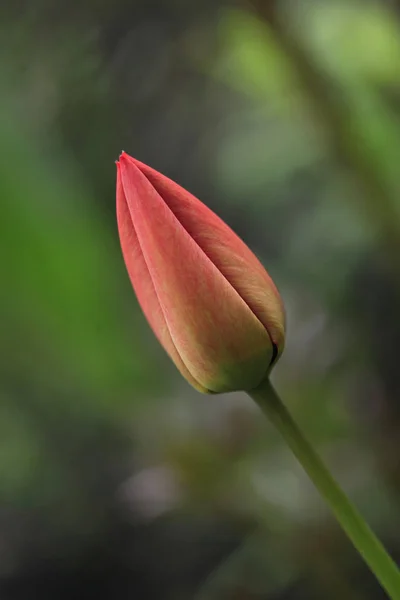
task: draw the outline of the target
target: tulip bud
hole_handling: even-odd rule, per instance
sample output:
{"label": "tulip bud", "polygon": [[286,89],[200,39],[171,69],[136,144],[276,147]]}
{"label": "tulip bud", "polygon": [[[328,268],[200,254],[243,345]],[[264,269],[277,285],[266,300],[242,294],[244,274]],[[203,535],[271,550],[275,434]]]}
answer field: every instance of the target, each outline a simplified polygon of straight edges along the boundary
{"label": "tulip bud", "polygon": [[121,246],[128,273],[142,309],[155,334],[182,374],[195,388],[206,393],[215,393],[254,389],[264,380],[283,349],[285,320],[283,304],[275,285],[257,258],[237,235],[218,217],[200,201],[173,181],[123,152],[117,165],[117,217]]}

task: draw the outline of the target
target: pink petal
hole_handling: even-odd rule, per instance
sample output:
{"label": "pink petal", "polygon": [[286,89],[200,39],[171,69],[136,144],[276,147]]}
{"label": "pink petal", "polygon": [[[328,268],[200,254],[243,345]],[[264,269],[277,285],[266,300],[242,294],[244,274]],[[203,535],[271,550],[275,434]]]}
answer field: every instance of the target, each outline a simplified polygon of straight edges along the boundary
{"label": "pink petal", "polygon": [[148,321],[160,342],[169,354],[184,377],[196,388],[203,392],[207,391],[191,375],[185,366],[177,351],[173,342],[156,294],[154,286],[146,265],[130,215],[122,185],[120,173],[120,166],[117,162],[117,218],[121,247],[128,273],[139,302]]}
{"label": "pink petal", "polygon": [[281,353],[284,345],[284,327],[285,317],[283,304],[275,285],[263,266],[246,244],[232,231],[228,225],[199,200],[176,183],[150,167],[123,153],[125,159],[135,164],[154,187],[182,226],[234,288],[268,331],[272,341]]}
{"label": "pink petal", "polygon": [[[232,370],[243,388],[247,381],[255,386],[266,373],[272,354],[272,344],[265,329],[236,291],[179,221],[164,200],[131,158],[124,154],[120,158],[121,179],[126,201],[144,261],[153,283],[156,296],[175,348],[193,378],[206,388],[216,391],[236,389]],[[132,277],[140,302],[146,301],[148,292],[139,288],[148,287],[148,278],[136,274]],[[196,201],[190,208],[195,212],[193,218],[197,216],[200,202]],[[146,306],[146,315],[154,310]],[[208,220],[207,229],[211,226]]]}

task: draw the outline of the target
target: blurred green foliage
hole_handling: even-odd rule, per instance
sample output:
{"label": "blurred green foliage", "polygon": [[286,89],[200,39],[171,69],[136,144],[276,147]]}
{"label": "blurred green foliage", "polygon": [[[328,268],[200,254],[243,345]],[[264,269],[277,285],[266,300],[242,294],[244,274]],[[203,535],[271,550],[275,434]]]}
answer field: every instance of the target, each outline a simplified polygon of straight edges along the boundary
{"label": "blurred green foliage", "polygon": [[316,0],[306,2],[184,3],[163,0],[114,3],[84,0],[78,5],[44,1],[3,4],[0,9],[0,270],[2,277],[0,307],[0,596],[10,600],[83,597],[110,598],[216,599],[375,599],[384,597],[323,506],[307,478],[245,396],[201,397],[183,382],[147,328],[129,283],[119,248],[114,212],[115,160],[123,149],[180,182],[222,216],[260,256],[282,292],[288,311],[288,345],[273,377],[285,400],[356,503],[396,557],[400,555],[400,445],[399,297],[400,207],[400,3]]}

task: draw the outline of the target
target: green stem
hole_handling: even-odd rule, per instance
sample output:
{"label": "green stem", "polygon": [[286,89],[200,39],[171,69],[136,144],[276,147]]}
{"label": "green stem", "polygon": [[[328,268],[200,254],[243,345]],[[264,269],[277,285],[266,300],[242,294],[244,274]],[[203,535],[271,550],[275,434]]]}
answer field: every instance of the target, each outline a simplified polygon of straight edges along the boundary
{"label": "green stem", "polygon": [[375,575],[392,600],[400,600],[400,572],[392,559],[383,546],[339,486],[308,441],[306,440],[269,381],[267,381],[248,393],[279,431],[300,463],[330,507],[344,531]]}

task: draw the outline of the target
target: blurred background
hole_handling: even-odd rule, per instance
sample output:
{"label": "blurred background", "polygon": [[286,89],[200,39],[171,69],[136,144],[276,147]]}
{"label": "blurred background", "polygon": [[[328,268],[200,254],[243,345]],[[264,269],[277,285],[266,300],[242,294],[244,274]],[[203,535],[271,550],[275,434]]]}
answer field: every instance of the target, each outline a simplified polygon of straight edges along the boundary
{"label": "blurred background", "polygon": [[340,530],[309,481],[279,437],[244,394],[203,397],[186,384],[155,339],[139,309],[122,261],[115,221],[115,161],[122,149],[167,175],[194,193],[231,225],[262,260],[282,292],[288,315],[287,347],[272,379],[287,405],[356,504],[396,559],[400,559],[400,2],[396,0],[263,0],[230,2],[222,0],[82,0],[68,3],[61,0],[2,0],[0,16],[0,600],[64,599],[261,600],[377,600],[386,596]]}

